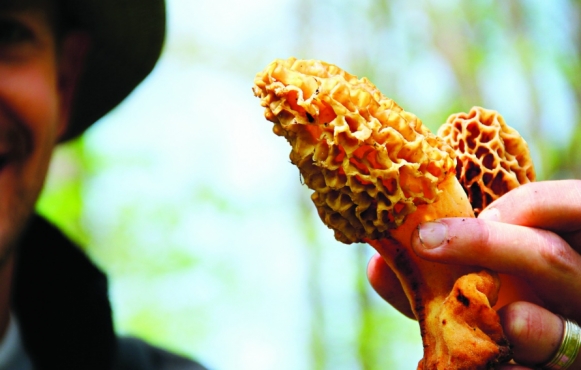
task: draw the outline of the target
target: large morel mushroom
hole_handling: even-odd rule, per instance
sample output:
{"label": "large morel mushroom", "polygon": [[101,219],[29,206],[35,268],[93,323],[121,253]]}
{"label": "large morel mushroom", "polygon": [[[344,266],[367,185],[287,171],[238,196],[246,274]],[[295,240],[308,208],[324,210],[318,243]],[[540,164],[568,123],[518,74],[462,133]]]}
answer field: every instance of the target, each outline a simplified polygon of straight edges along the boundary
{"label": "large morel mushroom", "polygon": [[398,276],[419,324],[424,346],[424,355],[417,369],[459,369],[474,370],[491,368],[496,364],[510,359],[510,349],[493,306],[498,296],[499,280],[496,272],[475,268],[439,264],[419,259],[411,249],[411,235],[420,223],[444,217],[474,217],[473,207],[456,176],[456,151],[443,140],[429,131],[415,115],[405,111],[392,100],[386,97],[366,78],[359,79],[336,66],[320,61],[291,59],[276,60],[255,76],[253,91],[265,109],[265,117],[274,124],[273,130],[277,135],[285,137],[291,146],[290,160],[298,167],[306,185],[313,190],[312,199],[323,222],[334,231],[336,239],[344,243],[365,242],[374,247]]}

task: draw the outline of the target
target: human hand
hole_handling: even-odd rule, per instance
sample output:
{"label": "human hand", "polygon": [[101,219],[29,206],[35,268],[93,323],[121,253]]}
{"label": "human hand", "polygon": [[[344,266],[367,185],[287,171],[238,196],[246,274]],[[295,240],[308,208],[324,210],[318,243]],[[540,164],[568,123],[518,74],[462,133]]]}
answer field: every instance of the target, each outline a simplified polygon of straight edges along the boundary
{"label": "human hand", "polygon": [[[531,183],[522,186],[508,193],[493,203],[475,219],[449,218],[421,225],[412,238],[412,245],[418,256],[428,260],[445,263],[480,266],[520,279],[537,296],[527,300],[535,303],[519,301],[522,297],[514,296],[511,302],[498,311],[507,337],[513,345],[515,361],[526,366],[532,366],[546,362],[553,356],[561,342],[563,323],[556,313],[581,323],[581,246],[581,180],[564,180]],[[377,255],[371,259],[368,269],[369,280],[379,294],[401,312],[410,317],[411,309],[395,275]],[[577,360],[570,369],[581,369],[581,355]],[[514,283],[503,278],[504,290]],[[521,367],[503,367],[503,369],[528,369]]]}

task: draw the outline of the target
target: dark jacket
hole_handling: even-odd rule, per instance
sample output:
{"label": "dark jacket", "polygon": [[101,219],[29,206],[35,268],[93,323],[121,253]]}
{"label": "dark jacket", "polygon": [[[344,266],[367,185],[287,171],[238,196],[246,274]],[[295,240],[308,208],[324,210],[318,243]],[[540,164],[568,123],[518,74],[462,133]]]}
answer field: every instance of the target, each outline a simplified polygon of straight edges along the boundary
{"label": "dark jacket", "polygon": [[107,278],[86,256],[82,251],[69,240],[55,227],[39,216],[34,216],[18,247],[13,286],[13,310],[19,320],[24,346],[36,369],[113,370],[129,369],[144,370],[203,370],[199,364],[149,345],[135,338],[118,338],[114,331],[107,288]]}

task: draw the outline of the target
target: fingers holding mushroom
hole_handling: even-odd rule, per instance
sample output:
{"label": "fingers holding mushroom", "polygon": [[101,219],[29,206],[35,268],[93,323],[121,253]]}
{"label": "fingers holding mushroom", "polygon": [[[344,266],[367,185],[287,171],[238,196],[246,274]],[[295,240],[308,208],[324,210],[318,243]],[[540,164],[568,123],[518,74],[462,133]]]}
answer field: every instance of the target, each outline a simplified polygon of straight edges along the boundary
{"label": "fingers holding mushroom", "polygon": [[454,264],[482,266],[499,272],[522,278],[528,286],[528,292],[524,292],[526,287],[519,287],[521,296],[513,299],[522,299],[543,304],[554,312],[581,321],[581,296],[569,293],[581,291],[581,257],[563,238],[551,231],[484,220],[454,218],[423,224],[419,228],[413,239],[412,245],[418,256],[433,261]]}
{"label": "fingers holding mushroom", "polygon": [[[520,365],[503,366],[498,369],[511,370],[547,368],[555,368],[542,366],[554,359],[563,342],[566,326],[563,318],[539,306],[526,302],[517,302],[500,309],[499,314],[507,336],[513,345],[514,361]],[[581,369],[581,357],[577,356],[576,360],[565,368],[572,369]],[[521,367],[521,365],[531,367]]]}
{"label": "fingers holding mushroom", "polygon": [[505,307],[499,311],[502,323],[505,328],[505,332],[510,341],[513,346],[514,360],[523,365],[534,366],[548,362],[556,350],[559,345],[563,330],[563,324],[560,317],[541,307],[527,302],[516,302]]}
{"label": "fingers holding mushroom", "polygon": [[581,180],[560,180],[558,181],[546,181],[526,184],[510,192],[507,196],[501,197],[484,210],[480,216],[481,219],[496,221],[513,224],[540,228],[554,231],[565,236],[578,232],[581,228]]}
{"label": "fingers holding mushroom", "polygon": [[581,253],[581,180],[560,180],[558,181],[547,181],[527,184],[511,192],[508,196],[502,197],[493,203],[481,213],[480,219],[496,221],[518,225],[528,226],[553,231],[566,241],[577,253]]}

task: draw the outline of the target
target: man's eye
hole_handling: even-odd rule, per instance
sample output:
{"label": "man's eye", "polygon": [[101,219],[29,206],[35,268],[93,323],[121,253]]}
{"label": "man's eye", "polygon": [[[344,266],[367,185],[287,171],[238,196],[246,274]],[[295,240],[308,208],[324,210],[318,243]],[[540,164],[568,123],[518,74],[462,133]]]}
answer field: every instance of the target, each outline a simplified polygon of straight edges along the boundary
{"label": "man's eye", "polygon": [[25,26],[18,22],[14,20],[8,19],[0,19],[0,45],[8,45],[17,43],[29,40],[32,38],[32,32]]}

